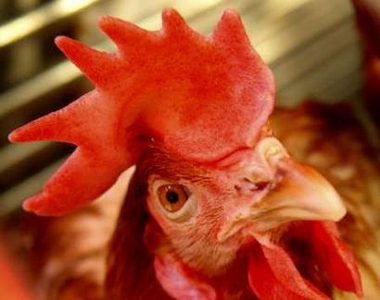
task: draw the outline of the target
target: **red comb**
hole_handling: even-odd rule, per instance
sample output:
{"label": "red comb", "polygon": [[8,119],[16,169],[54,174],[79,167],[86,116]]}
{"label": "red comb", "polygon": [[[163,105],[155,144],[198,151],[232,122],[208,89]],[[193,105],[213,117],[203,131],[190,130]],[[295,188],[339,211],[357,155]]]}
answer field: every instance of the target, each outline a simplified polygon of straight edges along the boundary
{"label": "red comb", "polygon": [[100,18],[100,28],[116,43],[118,49],[116,53],[99,52],[67,37],[58,37],[55,42],[65,54],[87,77],[95,85],[95,89],[64,108],[34,121],[14,131],[9,138],[14,142],[49,140],[73,143],[78,146],[76,150],[45,186],[42,193],[27,200],[24,204],[25,209],[44,215],[58,215],[68,212],[93,200],[111,186],[121,172],[136,162],[147,140],[158,142],[184,159],[200,162],[214,161],[240,148],[253,146],[260,129],[266,123],[274,103],[274,86],[272,74],[255,51],[251,47],[238,14],[230,10],[225,12],[211,36],[202,36],[190,28],[175,10],[165,10],[163,14],[163,27],[161,31],[152,32],[141,29],[130,23],[110,17]]}

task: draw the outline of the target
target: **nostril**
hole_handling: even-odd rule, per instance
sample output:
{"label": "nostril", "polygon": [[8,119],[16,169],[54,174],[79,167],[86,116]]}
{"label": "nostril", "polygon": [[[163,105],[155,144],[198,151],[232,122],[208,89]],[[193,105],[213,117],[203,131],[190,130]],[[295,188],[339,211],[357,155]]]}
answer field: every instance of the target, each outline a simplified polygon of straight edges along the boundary
{"label": "nostril", "polygon": [[268,181],[259,181],[253,182],[247,178],[243,178],[244,186],[246,186],[246,189],[250,191],[257,191],[264,190],[272,182]]}
{"label": "nostril", "polygon": [[256,190],[262,190],[266,188],[270,183],[269,181],[258,181],[260,182],[255,182],[254,185],[256,186]]}
{"label": "nostril", "polygon": [[237,185],[234,185],[234,189],[239,192],[239,190],[240,192],[242,188],[240,187],[242,186]]}

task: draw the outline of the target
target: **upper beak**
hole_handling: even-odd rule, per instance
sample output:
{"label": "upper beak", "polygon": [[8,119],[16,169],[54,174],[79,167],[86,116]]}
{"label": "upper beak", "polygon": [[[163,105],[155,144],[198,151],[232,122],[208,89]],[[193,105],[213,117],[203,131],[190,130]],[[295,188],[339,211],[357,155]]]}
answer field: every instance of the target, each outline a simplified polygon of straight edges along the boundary
{"label": "upper beak", "polygon": [[[265,191],[259,201],[244,201],[244,205],[239,205],[227,218],[227,222],[221,229],[218,235],[220,241],[225,240],[240,229],[245,228],[249,225],[250,231],[259,234],[267,232],[289,222],[303,220],[326,221],[338,221],[345,215],[346,210],[339,196],[333,187],[325,178],[312,168],[296,162],[291,158],[287,154],[280,142],[273,138],[266,138],[264,142],[265,146],[257,146],[257,151],[261,152],[259,156],[263,159],[262,163],[267,166],[272,175]],[[269,158],[265,153],[276,153],[276,159]],[[276,151],[273,151],[273,147],[276,147]],[[282,156],[278,154],[282,152]]]}

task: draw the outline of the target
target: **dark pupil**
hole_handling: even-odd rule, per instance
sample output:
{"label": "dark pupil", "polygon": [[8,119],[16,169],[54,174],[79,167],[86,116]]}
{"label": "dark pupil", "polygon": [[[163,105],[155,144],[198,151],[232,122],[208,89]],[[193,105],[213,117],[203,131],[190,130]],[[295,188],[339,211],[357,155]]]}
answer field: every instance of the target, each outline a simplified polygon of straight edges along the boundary
{"label": "dark pupil", "polygon": [[166,194],[166,198],[169,203],[174,204],[178,202],[179,201],[179,197],[178,193],[177,193],[173,191],[168,191]]}

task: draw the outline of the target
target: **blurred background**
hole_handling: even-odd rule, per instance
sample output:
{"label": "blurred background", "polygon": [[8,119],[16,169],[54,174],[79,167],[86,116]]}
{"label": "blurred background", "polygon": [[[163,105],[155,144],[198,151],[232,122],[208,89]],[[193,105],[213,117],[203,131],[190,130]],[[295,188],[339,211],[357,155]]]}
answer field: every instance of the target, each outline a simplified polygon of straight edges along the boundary
{"label": "blurred background", "polygon": [[233,8],[240,12],[253,45],[276,74],[278,93],[278,105],[292,106],[298,103],[307,96],[333,103],[344,100],[351,100],[359,97],[361,86],[361,54],[351,4],[346,0],[204,0],[190,1],[104,0],[0,0],[0,217],[18,210],[23,199],[39,191],[45,181],[73,148],[69,145],[43,142],[39,143],[11,144],[7,141],[7,136],[11,130],[37,117],[64,106],[92,88],[75,67],[58,51],[53,42],[56,35],[67,35],[100,49],[113,51],[113,47],[96,26],[98,15],[109,14],[134,22],[147,29],[156,30],[161,27],[161,10],[166,7],[174,7],[186,18],[190,25],[200,32],[209,33],[217,22],[225,8]]}

